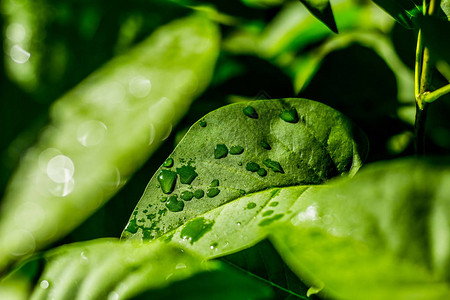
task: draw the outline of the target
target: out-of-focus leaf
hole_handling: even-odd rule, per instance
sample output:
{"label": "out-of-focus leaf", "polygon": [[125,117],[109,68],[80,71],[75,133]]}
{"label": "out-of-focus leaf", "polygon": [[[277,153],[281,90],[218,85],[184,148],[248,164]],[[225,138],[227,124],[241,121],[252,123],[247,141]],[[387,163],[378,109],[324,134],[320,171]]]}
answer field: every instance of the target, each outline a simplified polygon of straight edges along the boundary
{"label": "out-of-focus leaf", "polygon": [[441,59],[450,64],[450,21],[446,19],[442,19],[437,17],[431,16],[425,16],[420,19],[421,28],[424,44],[430,49],[432,57],[435,60]]}
{"label": "out-of-focus leaf", "polygon": [[252,245],[265,237],[265,227],[273,222],[288,219],[291,205],[308,190],[309,185],[322,183],[335,176],[356,173],[367,153],[367,143],[364,134],[340,113],[320,103],[304,99],[279,99],[232,104],[212,112],[193,125],[163,166],[152,177],[121,237],[131,239],[152,239],[159,238],[179,244],[207,257],[218,256]]}
{"label": "out-of-focus leaf", "polygon": [[223,257],[220,260],[229,264],[235,268],[267,282],[272,286],[275,294],[275,299],[306,299],[308,289],[283,261],[271,243],[267,240],[264,240],[252,247],[236,253]]}
{"label": "out-of-focus leaf", "polygon": [[150,37],[129,53],[115,59],[95,73],[52,106],[51,123],[41,136],[37,145],[28,151],[10,184],[2,206],[0,222],[0,269],[12,261],[35,250],[57,239],[71,230],[111,197],[170,133],[173,125],[177,123],[187,110],[191,102],[208,84],[218,53],[219,35],[216,24],[199,14],[175,21],[159,29]]}
{"label": "out-of-focus leaf", "polygon": [[143,245],[135,242],[122,242],[112,239],[103,239],[66,245],[50,251],[44,255],[45,259],[44,270],[30,297],[31,300],[48,299],[149,299],[197,299],[201,295],[209,297],[215,295],[214,299],[265,299],[271,296],[272,291],[267,285],[245,274],[234,270],[219,262],[207,262],[178,248],[158,242]]}
{"label": "out-of-focus leaf", "polygon": [[333,184],[311,193],[299,203],[299,209],[291,220],[290,226],[279,227],[272,236],[274,242],[281,255],[292,269],[309,283],[318,286],[323,285],[325,293],[337,299],[449,299],[450,292],[450,164],[442,158],[432,161],[422,161],[414,159],[379,163],[371,166],[368,165],[351,180],[341,179]]}
{"label": "out-of-focus leaf", "polygon": [[414,28],[418,25],[414,21],[423,14],[423,0],[372,0],[390,15],[398,22],[408,29]]}
{"label": "out-of-focus leaf", "polygon": [[312,14],[321,21],[331,30],[336,33],[338,33],[338,31],[331,6],[330,1],[328,0],[298,0],[303,3]]}

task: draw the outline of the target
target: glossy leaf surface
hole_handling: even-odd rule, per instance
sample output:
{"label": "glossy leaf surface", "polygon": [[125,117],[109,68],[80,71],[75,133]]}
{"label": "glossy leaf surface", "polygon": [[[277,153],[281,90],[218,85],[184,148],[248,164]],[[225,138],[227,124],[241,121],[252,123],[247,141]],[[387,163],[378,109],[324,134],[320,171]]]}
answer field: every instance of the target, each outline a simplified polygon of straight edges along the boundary
{"label": "glossy leaf surface", "polygon": [[[304,99],[280,99],[233,104],[208,114],[193,126],[170,156],[173,161],[173,167],[161,167],[151,179],[126,228],[122,234],[122,238],[143,239],[154,239],[159,237],[191,248],[205,256],[218,256],[255,243],[265,237],[264,228],[273,222],[287,219],[290,207],[307,191],[310,185],[320,184],[335,176],[355,173],[360,167],[367,150],[365,135],[340,113],[320,103]],[[240,146],[244,151],[234,151]]]}
{"label": "glossy leaf surface", "polygon": [[421,16],[423,8],[422,7],[422,0],[372,0],[383,9],[397,21],[405,27],[409,29],[415,28],[418,24],[415,24],[416,18]]}
{"label": "glossy leaf surface", "polygon": [[281,255],[294,271],[312,285],[324,287],[324,294],[340,299],[448,299],[450,295],[450,200],[450,165],[443,160],[431,162],[410,159],[367,166],[351,180],[342,179],[319,191],[313,192],[299,203],[300,208],[291,220],[291,227],[280,227],[273,235],[273,240]]}

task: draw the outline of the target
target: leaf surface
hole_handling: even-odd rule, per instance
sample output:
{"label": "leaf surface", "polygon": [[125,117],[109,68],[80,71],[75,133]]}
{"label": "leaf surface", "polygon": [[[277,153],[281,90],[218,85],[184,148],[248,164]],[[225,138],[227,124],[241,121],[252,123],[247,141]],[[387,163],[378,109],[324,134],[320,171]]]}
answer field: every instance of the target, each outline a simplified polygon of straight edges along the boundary
{"label": "leaf surface", "polygon": [[192,295],[197,295],[205,291],[209,285],[215,284],[219,281],[231,283],[235,283],[234,288],[223,294],[229,296],[244,295],[252,299],[269,297],[271,293],[270,289],[254,279],[239,273],[218,262],[207,262],[182,250],[163,243],[156,242],[144,245],[134,242],[123,242],[113,239],[102,239],[66,245],[52,250],[44,255],[46,263],[42,274],[30,298],[34,300],[43,299],[128,299],[138,297],[145,299],[160,299],[162,295],[171,295],[172,284],[188,279],[185,283],[179,283],[175,286],[184,287],[175,299],[194,299]]}
{"label": "leaf surface", "polygon": [[126,55],[116,58],[93,74],[54,104],[51,113],[51,123],[42,133],[37,145],[28,151],[8,188],[0,214],[0,270],[13,260],[29,254],[70,231],[110,198],[163,141],[187,110],[191,102],[208,84],[218,53],[219,35],[217,26],[202,15],[194,15],[174,22],[160,28],[146,40]]}
{"label": "leaf surface", "polygon": [[339,299],[449,299],[450,292],[450,166],[444,160],[436,161],[421,161],[410,159],[393,162],[385,162],[366,167],[351,180],[342,179],[319,191],[312,192],[299,203],[300,208],[291,220],[291,225],[278,228],[273,234],[272,239],[281,255],[292,269],[309,283],[315,286],[324,286],[324,295]]}
{"label": "leaf surface", "polygon": [[360,167],[367,150],[365,135],[340,113],[320,103],[304,99],[279,99],[233,104],[217,110],[207,115],[193,126],[167,160],[172,163],[161,167],[151,179],[126,228],[122,234],[122,238],[141,239],[152,239],[159,238],[179,244],[207,257],[218,256],[252,245],[265,237],[265,227],[273,222],[288,220],[291,206],[313,185],[320,184],[335,176],[349,173],[353,175]]}

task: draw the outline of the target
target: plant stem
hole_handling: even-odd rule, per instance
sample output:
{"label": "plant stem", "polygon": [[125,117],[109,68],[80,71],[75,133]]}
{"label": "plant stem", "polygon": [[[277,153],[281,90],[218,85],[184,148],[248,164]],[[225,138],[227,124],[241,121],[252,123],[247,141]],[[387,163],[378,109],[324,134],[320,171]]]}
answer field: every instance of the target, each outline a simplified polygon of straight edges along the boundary
{"label": "plant stem", "polygon": [[[432,99],[429,95],[433,94],[433,97],[439,97],[444,91],[436,90],[437,94],[430,93],[430,88],[432,77],[432,65],[429,48],[423,46],[423,34],[421,30],[419,30],[418,37],[416,54],[415,75],[416,114],[415,123],[415,150],[417,155],[424,155],[425,151],[425,127],[427,116],[427,104],[437,99],[438,98]],[[427,5],[427,0],[423,0],[424,14],[432,15],[436,10],[440,0],[431,0],[428,8]],[[430,100],[432,101],[426,101],[425,99]]]}
{"label": "plant stem", "polygon": [[450,93],[450,84],[448,84],[432,92],[426,93],[423,94],[422,99],[423,102],[430,103],[436,100],[442,96],[448,93]]}

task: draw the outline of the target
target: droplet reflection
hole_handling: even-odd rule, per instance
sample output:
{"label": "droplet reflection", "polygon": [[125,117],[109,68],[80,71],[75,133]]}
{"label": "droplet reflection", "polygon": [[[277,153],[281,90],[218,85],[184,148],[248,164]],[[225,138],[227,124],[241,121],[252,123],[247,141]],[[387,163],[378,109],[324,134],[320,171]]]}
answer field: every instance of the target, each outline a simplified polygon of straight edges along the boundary
{"label": "droplet reflection", "polygon": [[73,163],[71,159],[64,155],[58,155],[49,160],[47,167],[47,174],[49,178],[53,181],[57,183],[63,183],[71,181],[74,173],[75,168]]}
{"label": "droplet reflection", "polygon": [[39,285],[41,287],[39,288],[46,289],[50,286],[48,285],[50,285],[48,281],[46,280],[42,280]]}
{"label": "droplet reflection", "polygon": [[138,98],[142,98],[147,96],[150,92],[152,87],[151,82],[148,78],[141,76],[137,76],[133,78],[132,78],[129,83],[129,90],[132,95]]}
{"label": "droplet reflection", "polygon": [[13,61],[19,64],[23,64],[27,62],[29,59],[31,55],[31,54],[18,45],[15,45],[11,47],[10,52],[10,56]]}
{"label": "droplet reflection", "polygon": [[81,124],[78,129],[77,134],[77,139],[79,143],[86,147],[98,145],[103,139],[107,130],[107,126],[104,123],[97,120],[90,120],[92,121],[87,121]]}

